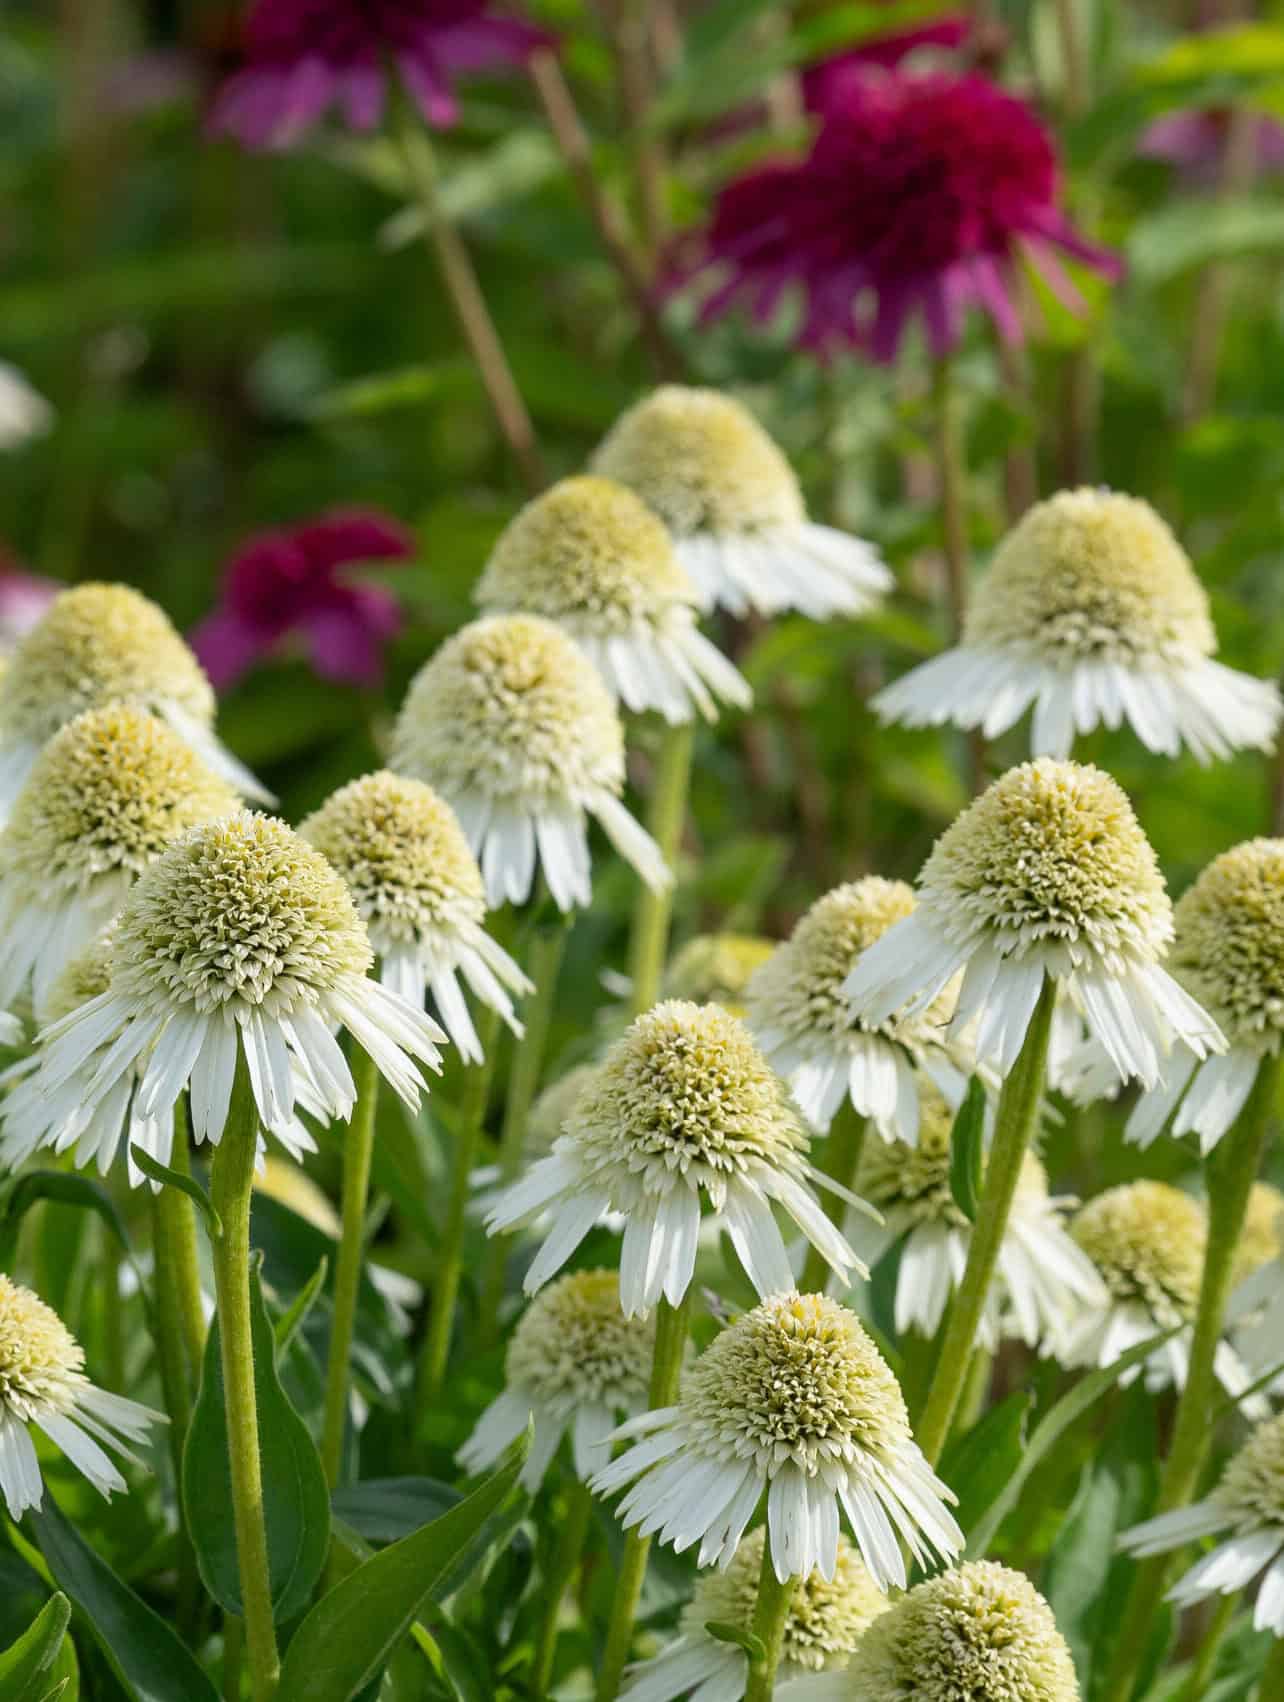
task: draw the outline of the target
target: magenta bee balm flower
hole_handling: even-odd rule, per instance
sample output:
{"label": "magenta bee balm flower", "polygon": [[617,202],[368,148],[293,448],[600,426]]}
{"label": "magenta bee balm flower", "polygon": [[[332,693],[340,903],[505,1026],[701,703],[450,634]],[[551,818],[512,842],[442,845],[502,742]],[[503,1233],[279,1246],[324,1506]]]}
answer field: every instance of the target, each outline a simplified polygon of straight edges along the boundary
{"label": "magenta bee balm flower", "polygon": [[393,67],[430,126],[448,128],[458,115],[452,82],[460,74],[520,63],[545,39],[541,32],[520,20],[493,15],[484,0],[256,0],[245,27],[244,64],[225,81],[216,98],[210,122],[214,132],[231,135],[250,148],[289,148],[332,107],[338,107],[348,128],[365,132],[378,126],[384,111],[388,70]]}
{"label": "magenta bee balm flower", "polygon": [[770,317],[788,292],[801,291],[805,306],[799,341],[820,354],[842,346],[859,347],[879,362],[893,360],[910,321],[921,313],[932,351],[940,357],[958,344],[969,307],[988,313],[1004,340],[1019,341],[1023,333],[1012,287],[1017,264],[1025,259],[1069,306],[1082,300],[1060,262],[1063,252],[1112,277],[1120,270],[1116,258],[1079,236],[1059,206],[1059,174],[1052,141],[1030,108],[980,75],[851,75],[836,85],[809,153],[802,161],[768,163],[724,188],[690,270],[722,274],[703,308],[706,320],[745,302],[760,321]]}

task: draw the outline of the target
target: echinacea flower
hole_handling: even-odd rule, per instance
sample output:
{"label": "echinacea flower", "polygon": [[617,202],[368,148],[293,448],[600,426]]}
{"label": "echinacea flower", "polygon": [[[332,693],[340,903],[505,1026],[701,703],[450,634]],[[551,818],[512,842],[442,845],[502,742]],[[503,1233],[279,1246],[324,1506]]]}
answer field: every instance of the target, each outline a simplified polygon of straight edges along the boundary
{"label": "echinacea flower", "polygon": [[76,1106],[89,1113],[107,1097],[133,1091],[138,1114],[166,1122],[182,1089],[189,1088],[193,1136],[216,1144],[224,1133],[239,1057],[243,1057],[257,1112],[266,1130],[289,1144],[300,1103],[346,1122],[356,1101],[352,1073],[333,1029],[345,1027],[407,1106],[416,1110],[423,1081],[414,1059],[437,1069],[444,1032],[419,1009],[367,976],[374,958],[366,932],[344,881],[326,860],[281,821],[240,812],[189,831],[143,873],[115,922],[108,988],[43,1031],[40,1068],[30,1080],[53,1128]]}
{"label": "echinacea flower", "polygon": [[623,731],[614,703],[589,659],[559,627],[535,615],[508,615],[477,620],[448,639],[418,673],[403,704],[394,734],[390,768],[431,785],[453,808],[483,872],[489,904],[522,903],[531,892],[538,866],[557,905],[564,911],[591,901],[591,870],[586,817],[595,816],[618,851],[653,890],[667,887],[672,879],[659,848],[620,802],[625,776]]}
{"label": "echinacea flower", "polygon": [[781,1702],[981,1702],[1079,1702],[1080,1690],[1072,1657],[1048,1603],[1023,1574],[991,1561],[973,1561],[917,1585],[874,1621],[843,1672],[799,1680],[782,1692]]}
{"label": "echinacea flower", "polygon": [[127,1485],[101,1443],[132,1459],[130,1444],[146,1444],[150,1425],[165,1422],[163,1416],[137,1403],[96,1387],[84,1373],[85,1354],[55,1312],[31,1291],[0,1272],[0,1490],[10,1517],[18,1521],[26,1510],[43,1505],[43,1482],[30,1428],[39,1429],[106,1498]]}
{"label": "echinacea flower", "polygon": [[0,361],[0,452],[18,448],[32,439],[46,434],[54,423],[54,411],[50,403],[35,389],[18,369],[8,362]]}
{"label": "echinacea flower", "polygon": [[532,991],[528,977],[485,929],[486,903],[482,877],[453,811],[425,784],[381,770],[340,787],[298,830],[344,878],[365,924],[382,983],[418,1007],[430,992],[436,1011],[462,1058],[481,1063],[482,1047],[458,978],[519,1035],[523,1032],[509,994]]}
{"label": "echinacea flower", "polygon": [[948,13],[917,25],[866,37],[851,47],[806,68],[801,75],[801,90],[804,104],[810,113],[823,114],[831,104],[842,103],[844,81],[852,76],[894,70],[912,55],[934,49],[941,53],[955,52],[965,46],[972,29],[972,20],[965,14]]}
{"label": "echinacea flower", "polygon": [[815,620],[863,613],[891,588],[892,577],[872,546],[837,529],[809,521],[797,478],[780,450],[742,404],[714,390],[664,385],[622,414],[594,455],[593,470],[632,489],[666,525],[704,608],[722,607],[737,615],[797,610]]}
{"label": "echinacea flower", "polygon": [[[1256,1180],[1251,1188],[1243,1222],[1236,1245],[1233,1266],[1233,1282],[1240,1283],[1278,1261],[1284,1251],[1284,1192],[1268,1183]],[[1284,1296],[1284,1285],[1279,1292]]]}
{"label": "echinacea flower", "polygon": [[868,1025],[855,1016],[843,987],[864,952],[892,926],[915,911],[914,892],[906,883],[871,876],[837,887],[817,901],[750,984],[747,996],[748,1021],[767,1059],[786,1080],[808,1120],[818,1129],[827,1130],[844,1099],[872,1123],[884,1140],[918,1141],[920,1085],[926,1076],[956,1105],[966,1086],[960,1047],[948,1047],[945,1036],[957,989],[948,985],[919,1015]]}
{"label": "echinacea flower", "polygon": [[1176,757],[1184,744],[1201,762],[1228,757],[1238,747],[1271,748],[1284,707],[1275,684],[1240,673],[1215,661],[1216,639],[1206,594],[1176,536],[1146,502],[1105,489],[1066,490],[1030,509],[1000,545],[984,578],[974,591],[960,644],[915,669],[876,696],[872,706],[883,719],[915,726],[952,724],[997,738],[1033,706],[1031,744],[1035,755],[1069,756],[1075,736],[1127,722],[1149,750]]}
{"label": "echinacea flower", "polygon": [[592,660],[615,699],[634,712],[657,711],[670,723],[688,722],[698,713],[716,720],[716,699],[746,710],[753,696],[741,674],[696,627],[697,593],[675,554],[667,529],[638,496],[622,484],[594,475],[562,480],[523,509],[503,532],[476,587],[475,600],[488,613],[526,612],[552,620],[571,635]]}
{"label": "echinacea flower", "polygon": [[231,785],[214,773],[168,724],[134,703],[118,703],[84,712],[57,732],[40,753],[0,835],[0,1005],[8,1005],[31,987],[38,1012],[59,974],[112,921],[141,872],[188,828],[234,811],[238,802]]}
{"label": "echinacea flower", "polygon": [[232,135],[249,148],[286,148],[296,143],[332,107],[338,107],[347,126],[359,132],[374,129],[383,117],[391,68],[432,127],[449,127],[458,113],[453,87],[457,76],[500,66],[520,66],[546,36],[520,19],[500,15],[484,0],[256,0],[245,27],[243,62],[218,91],[210,121],[213,133]]}
{"label": "echinacea flower", "polygon": [[62,588],[56,581],[29,572],[0,545],[0,658],[7,658],[17,646],[45,615]]}
{"label": "echinacea flower", "polygon": [[[706,1571],[697,1577],[692,1598],[681,1614],[678,1636],[654,1657],[627,1670],[621,1702],[673,1702],[690,1694],[704,1702],[742,1702],[749,1676],[749,1660],[744,1648],[708,1633],[708,1623],[752,1632],[766,1531],[760,1527],[744,1537],[726,1571]],[[830,1580],[816,1570],[799,1580],[785,1615],[777,1688],[802,1675],[842,1669],[869,1625],[889,1607],[887,1596],[874,1582],[853,1543],[840,1531],[835,1572]]]}
{"label": "echinacea flower", "polygon": [[1211,862],[1178,902],[1174,912],[1175,936],[1168,960],[1176,979],[1216,1020],[1229,1044],[1224,1054],[1202,1060],[1181,1048],[1165,1071],[1162,1084],[1139,1101],[1126,1126],[1127,1138],[1145,1146],[1168,1126],[1174,1135],[1197,1133],[1203,1152],[1210,1150],[1232,1126],[1247,1101],[1265,1061],[1277,1055],[1284,1036],[1284,839],[1256,839],[1232,848]]}
{"label": "echinacea flower", "polygon": [[837,1575],[840,1507],[876,1586],[905,1588],[906,1573],[902,1542],[922,1565],[933,1549],[947,1560],[962,1550],[963,1537],[946,1506],[954,1497],[932,1471],[913,1438],[903,1396],[890,1369],[854,1314],[827,1296],[791,1292],[769,1298],[725,1327],[684,1375],[677,1405],[647,1413],[621,1428],[632,1445],[593,1478],[594,1492],[610,1496],[629,1485],[619,1508],[624,1523],[681,1551],[699,1544],[698,1565],[729,1566],[752,1514],[765,1493],[773,1568],[780,1581],[817,1571],[827,1580]]}
{"label": "echinacea flower", "polygon": [[[954,1113],[930,1088],[922,1094],[922,1118],[916,1147],[870,1143],[864,1148],[855,1187],[882,1215],[882,1225],[852,1223],[848,1234],[871,1266],[897,1241],[902,1242],[894,1302],[896,1331],[934,1337],[966,1266],[973,1228],[955,1200],[951,1185],[951,1135]],[[1002,1336],[1016,1336],[1032,1348],[1055,1353],[1085,1305],[1101,1309],[1107,1294],[1091,1262],[1067,1232],[1063,1221],[1074,1201],[1050,1196],[1046,1171],[1037,1156],[1026,1153],[978,1333],[982,1345],[995,1350]]]}
{"label": "echinacea flower", "polygon": [[1215,1023],[1159,964],[1172,935],[1172,910],[1155,855],[1124,793],[1114,780],[1097,768],[1045,758],[1016,767],[993,783],[941,836],[919,875],[916,910],[877,940],[862,956],[845,987],[856,1015],[870,1025],[925,1010],[959,971],[965,971],[949,1032],[975,1024],[975,1056],[1007,1075],[1019,1054],[1047,976],[1060,985],[1120,1074],[1153,1088],[1161,1078],[1164,1060],[1178,1041],[1198,1056],[1225,1046]]}
{"label": "echinacea flower", "polygon": [[0,678],[0,821],[6,818],[40,751],[53,735],[83,711],[123,702],[139,705],[169,724],[207,766],[248,798],[271,803],[272,796],[214,735],[215,699],[210,683],[190,649],[158,606],[126,586],[87,582],[63,592],[18,647]]}
{"label": "echinacea flower", "polygon": [[614,1270],[587,1270],[565,1275],[536,1296],[518,1322],[505,1354],[504,1389],[481,1416],[470,1438],[458,1452],[459,1463],[471,1474],[489,1469],[534,1419],[533,1442],[522,1471],[522,1483],[531,1493],[538,1489],[565,1435],[570,1435],[575,1474],[583,1481],[608,1460],[607,1440],[622,1419],[645,1410],[654,1351],[654,1319],[627,1318],[620,1309],[619,1280]]}
{"label": "echinacea flower", "polygon": [[818,1177],[806,1160],[807,1137],[798,1114],[741,1022],[718,1006],[669,1001],[636,1018],[591,1077],[550,1152],[493,1202],[486,1223],[493,1234],[551,1209],[552,1222],[525,1279],[526,1292],[535,1292],[563,1265],[605,1210],[619,1211],[625,1222],[620,1268],[621,1305],[628,1316],[650,1308],[663,1296],[676,1307],[692,1281],[704,1207],[724,1226],[751,1281],[761,1295],[793,1288],[794,1275],[771,1205],[778,1204],[845,1281],[849,1269],[864,1269],[815,1199],[807,1182]]}
{"label": "echinacea flower", "polygon": [[663,975],[663,997],[702,1003],[717,1003],[738,1017],[746,1016],[743,1006],[752,977],[772,955],[776,948],[774,942],[762,936],[728,933],[696,935],[684,943],[672,957]]}
{"label": "echinacea flower", "polygon": [[1191,187],[1212,188],[1222,180],[1232,127],[1235,122],[1246,122],[1253,127],[1252,154],[1257,174],[1276,172],[1284,167],[1284,125],[1266,113],[1238,113],[1229,105],[1182,109],[1160,115],[1148,124],[1138,137],[1135,150],[1139,157],[1157,160],[1175,167],[1181,178]]}
{"label": "echinacea flower", "polygon": [[192,646],[216,687],[222,690],[236,682],[256,663],[296,640],[303,646],[313,669],[323,679],[358,685],[376,684],[382,673],[384,647],[401,627],[401,611],[395,595],[384,587],[359,582],[353,572],[364,563],[403,561],[414,553],[414,540],[398,523],[377,512],[355,510],[324,515],[310,521],[257,534],[238,550],[224,573],[219,606],[191,632]]}
{"label": "echinacea flower", "polygon": [[1254,1628],[1284,1639],[1284,1414],[1263,1422],[1227,1464],[1216,1486],[1200,1501],[1156,1516],[1122,1533],[1118,1546],[1137,1558],[1165,1553],[1211,1537],[1218,1539],[1214,1548],[1199,1559],[1168,1592],[1167,1599],[1181,1610],[1216,1595],[1235,1595],[1264,1571],[1253,1614]]}
{"label": "echinacea flower", "polygon": [[970,307],[986,313],[1006,341],[1019,342],[1024,334],[1014,288],[1023,261],[1072,309],[1083,305],[1060,260],[1061,252],[1111,277],[1121,270],[1113,256],[1079,236],[1061,208],[1058,165],[1050,135],[1027,105],[981,75],[891,73],[881,76],[848,76],[832,84],[811,149],[803,160],[774,161],[754,168],[721,190],[708,229],[694,240],[688,272],[712,271],[715,283],[702,308],[707,321],[743,301],[759,321],[768,320],[792,290],[804,297],[799,343],[822,355],[853,346],[881,362],[894,360],[910,322],[921,313],[931,352],[943,358],[960,342]]}

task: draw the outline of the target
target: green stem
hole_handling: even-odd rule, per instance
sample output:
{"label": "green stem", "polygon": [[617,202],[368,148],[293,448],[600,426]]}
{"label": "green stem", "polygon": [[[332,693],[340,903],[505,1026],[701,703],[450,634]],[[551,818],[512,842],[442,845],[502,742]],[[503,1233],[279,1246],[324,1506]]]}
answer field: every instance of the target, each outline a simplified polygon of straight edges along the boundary
{"label": "green stem", "polygon": [[1203,1632],[1190,1669],[1176,1702],[1202,1702],[1213,1674],[1220,1645],[1241,1601],[1240,1592],[1233,1592],[1220,1598],[1210,1619]]}
{"label": "green stem", "polygon": [[352,1064],[357,1094],[354,1110],[343,1144],[342,1225],[334,1278],[333,1311],[327,1370],[321,1455],[330,1488],[336,1487],[340,1479],[349,1406],[350,1364],[362,1270],[365,1256],[365,1228],[375,1132],[379,1077],[376,1065],[366,1052],[354,1046]]}
{"label": "green stem", "polygon": [[[961,411],[949,358],[936,361],[933,373],[933,396],[947,598],[951,640],[959,644],[964,632],[971,569],[967,514],[966,448]],[[980,792],[984,782],[985,747],[982,735],[975,730],[967,735],[968,779],[974,793]]]}
{"label": "green stem", "polygon": [[[853,1188],[866,1135],[866,1121],[845,1098],[832,1122],[821,1153],[820,1167],[828,1176],[848,1190]],[[816,1247],[809,1245],[799,1286],[802,1292],[821,1292],[829,1278],[830,1266]],[[842,1197],[827,1190],[819,1190],[822,1204],[831,1221],[841,1228],[846,1208]]]}
{"label": "green stem", "polygon": [[263,1497],[251,1324],[250,1269],[250,1220],[258,1121],[243,1052],[239,1051],[228,1119],[211,1166],[211,1198],[222,1224],[222,1234],[213,1247],[221,1360],[230,1454],[232,1504],[253,1702],[272,1702],[280,1673],[274,1623]]}
{"label": "green stem", "polygon": [[945,1445],[966,1380],[980,1322],[1026,1154],[1038,1120],[1056,992],[1054,979],[1046,977],[1017,1060],[1002,1087],[981,1201],[973,1229],[963,1277],[948,1315],[939,1357],[924,1411],[916,1429],[918,1443],[929,1463],[935,1466]]}
{"label": "green stem", "polygon": [[1258,1702],[1273,1702],[1284,1694],[1284,1640],[1276,1639],[1273,1644],[1264,1667],[1258,1691]]}
{"label": "green stem", "polygon": [[580,1563],[592,1519],[592,1496],[585,1486],[577,1482],[570,1490],[563,1526],[548,1574],[544,1580],[544,1605],[536,1641],[530,1676],[530,1688],[534,1696],[541,1697],[546,1694],[552,1677],[558,1635],[561,1606]]}
{"label": "green stem", "polygon": [[[596,1702],[615,1702],[633,1639],[634,1623],[643,1585],[651,1539],[638,1536],[636,1529],[627,1532],[596,1689]],[[662,1298],[657,1309],[655,1342],[648,1403],[651,1410],[672,1405],[677,1396],[689,1326],[691,1289],[676,1309]]]}
{"label": "green stem", "polygon": [[[193,1389],[199,1385],[204,1359],[207,1330],[204,1305],[196,1210],[192,1202],[177,1189],[164,1189],[160,1197],[160,1208],[164,1222],[180,1325]],[[170,1158],[170,1168],[182,1176],[190,1175],[190,1130],[187,1100],[184,1094],[176,1103],[174,1113],[174,1134]]]}
{"label": "green stem", "polygon": [[[1160,1483],[1157,1512],[1169,1512],[1191,1501],[1210,1444],[1217,1388],[1215,1362],[1233,1282],[1235,1261],[1252,1186],[1259,1172],[1280,1069],[1278,1058],[1262,1059],[1252,1091],[1234,1126],[1207,1157],[1208,1229],[1200,1293],[1192,1337],[1186,1381],[1179,1398],[1169,1452]],[[1138,1562],[1122,1618],[1120,1634],[1100,1702],[1128,1702],[1146,1652],[1166,1583],[1178,1559],[1177,1551]]]}
{"label": "green stem", "polygon": [[222,1687],[224,1702],[241,1702],[241,1670],[244,1648],[244,1622],[239,1618],[228,1613],[224,1618],[223,1662]]}
{"label": "green stem", "polygon": [[[656,764],[647,825],[671,870],[675,868],[686,816],[695,732],[693,722],[666,726]],[[631,949],[632,1007],[634,1016],[648,1010],[658,999],[667,952],[674,888],[672,884],[659,893],[642,884],[638,891],[634,914]]]}
{"label": "green stem", "polygon": [[751,1661],[744,1702],[771,1702],[791,1603],[799,1580],[793,1575],[783,1583],[777,1578],[772,1558],[769,1532],[765,1537],[752,1631],[763,1647],[764,1657]]}
{"label": "green stem", "polygon": [[431,1410],[439,1397],[448,1362],[462,1273],[471,1177],[476,1165],[488,1101],[500,1021],[499,1013],[488,1008],[482,1014],[479,1037],[484,1060],[468,1068],[458,1109],[458,1121],[452,1148],[451,1192],[444,1226],[418,1374],[418,1411]]}
{"label": "green stem", "polygon": [[953,1428],[960,1433],[968,1430],[977,1422],[985,1408],[993,1367],[993,1355],[984,1346],[978,1346],[971,1355],[966,1378],[956,1412]]}
{"label": "green stem", "polygon": [[102,1270],[101,1293],[102,1297],[103,1361],[106,1385],[118,1391],[126,1386],[125,1348],[120,1287],[122,1249],[113,1232],[103,1223],[100,1227]]}

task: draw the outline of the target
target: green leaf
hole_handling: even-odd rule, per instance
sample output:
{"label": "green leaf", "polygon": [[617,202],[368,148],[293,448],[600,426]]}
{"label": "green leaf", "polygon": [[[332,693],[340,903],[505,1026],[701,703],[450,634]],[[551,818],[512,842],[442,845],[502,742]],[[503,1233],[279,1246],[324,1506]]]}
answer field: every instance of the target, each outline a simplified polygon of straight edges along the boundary
{"label": "green leaf", "polygon": [[1211,261],[1252,256],[1274,256],[1284,252],[1284,207],[1263,195],[1215,201],[1179,201],[1165,206],[1137,222],[1130,234],[1127,248],[1130,274],[1141,285],[1158,285]]}
{"label": "green leaf", "polygon": [[27,1520],[49,1570],[62,1591],[72,1600],[131,1702],[218,1702],[215,1690],[193,1657],[162,1619],[136,1595],[84,1541],[46,1493],[42,1509],[27,1513]]}
{"label": "green leaf", "polygon": [[329,1270],[329,1257],[323,1255],[309,1281],[275,1324],[274,1335],[278,1355],[284,1355],[304,1323],[323,1290]]}
{"label": "green leaf", "polygon": [[55,1594],[44,1606],[26,1633],[0,1654],[0,1702],[36,1702],[48,1695],[52,1668],[59,1654],[71,1613],[70,1603],[64,1594]]}
{"label": "green leaf", "polygon": [[[274,1611],[278,1620],[287,1620],[305,1609],[324,1566],[330,1538],[329,1494],[322,1465],[308,1429],[291,1404],[279,1379],[274,1332],[262,1295],[258,1260],[251,1275],[251,1312],[265,1515]],[[200,1387],[183,1458],[183,1501],[201,1576],[209,1593],[226,1612],[241,1615],[241,1589],[237,1561],[217,1314],[209,1333]]]}
{"label": "green leaf", "polygon": [[1025,1451],[1024,1428],[1034,1398],[1027,1390],[1013,1393],[986,1414],[964,1435],[952,1441],[942,1459],[941,1475],[960,1498],[954,1516],[966,1533],[1001,1492]]}
{"label": "green leaf", "polygon": [[717,1641],[733,1644],[743,1649],[752,1664],[763,1664],[766,1659],[766,1650],[760,1639],[751,1632],[728,1622],[710,1621],[704,1625],[705,1631]]}
{"label": "green leaf", "polygon": [[338,1487],[332,1494],[332,1512],[370,1543],[383,1544],[398,1541],[458,1505],[463,1498],[461,1492],[438,1480],[426,1477],[391,1477],[384,1479],[373,1479]]}
{"label": "green leaf", "polygon": [[294,1702],[347,1702],[374,1678],[428,1600],[433,1597],[456,1560],[509,1495],[517,1481],[525,1449],[520,1448],[507,1464],[452,1510],[372,1557],[342,1581],[308,1614],[290,1644],[282,1670],[280,1693]]}
{"label": "green leaf", "polygon": [[969,1222],[975,1222],[981,1195],[984,1171],[984,1142],[986,1103],[985,1090],[979,1077],[972,1076],[966,1094],[954,1120],[951,1134],[950,1185],[953,1198]]}
{"label": "green leaf", "polygon": [[165,1166],[136,1144],[130,1144],[130,1157],[144,1175],[154,1182],[177,1190],[185,1195],[195,1204],[203,1219],[211,1239],[220,1239],[222,1235],[221,1220],[207,1192],[193,1177]]}
{"label": "green leaf", "polygon": [[41,1201],[49,1201],[91,1210],[99,1216],[127,1253],[130,1245],[126,1228],[107,1190],[97,1182],[80,1175],[56,1171],[42,1170],[22,1174],[0,1193],[0,1268],[11,1267],[21,1221],[28,1210]]}

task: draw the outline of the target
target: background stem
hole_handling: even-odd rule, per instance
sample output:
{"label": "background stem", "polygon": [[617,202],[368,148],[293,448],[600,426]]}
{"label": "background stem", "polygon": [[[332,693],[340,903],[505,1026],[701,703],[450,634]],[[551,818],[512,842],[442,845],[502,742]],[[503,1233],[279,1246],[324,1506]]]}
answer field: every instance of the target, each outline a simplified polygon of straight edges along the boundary
{"label": "background stem", "polygon": [[[944,359],[935,362],[933,380],[934,419],[946,577],[946,590],[951,642],[958,645],[963,636],[969,591],[970,567],[966,488],[966,450],[958,397],[954,386],[951,361]],[[984,788],[984,740],[978,730],[967,733],[968,777],[973,794]]]}
{"label": "background stem", "polygon": [[769,1531],[764,1538],[762,1561],[752,1631],[764,1647],[765,1659],[751,1663],[743,1702],[771,1702],[791,1603],[799,1580],[792,1576],[782,1583],[777,1577],[772,1559]]}
{"label": "background stem", "polygon": [[530,1686],[534,1695],[541,1697],[547,1692],[553,1672],[562,1602],[579,1566],[592,1520],[593,1497],[584,1485],[577,1482],[570,1488],[561,1531],[549,1571],[543,1581],[544,1601],[530,1675]]}
{"label": "background stem", "polygon": [[[672,871],[679,851],[685,823],[695,734],[693,722],[666,726],[655,768],[647,825]],[[674,891],[673,884],[659,892],[640,884],[635,903],[631,949],[632,1011],[635,1016],[651,1008],[658,998],[667,955]]]}
{"label": "background stem", "polygon": [[365,1228],[380,1078],[374,1062],[361,1048],[353,1046],[352,1068],[358,1096],[343,1145],[342,1226],[334,1278],[333,1305],[327,1372],[321,1457],[329,1485],[333,1490],[340,1478],[349,1401],[350,1361],[365,1250]]}

